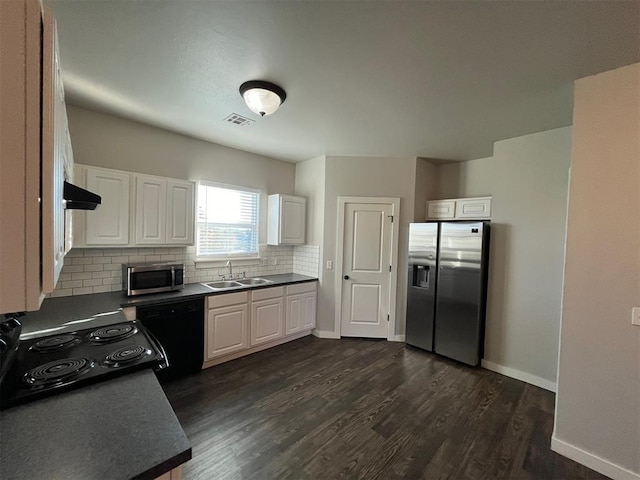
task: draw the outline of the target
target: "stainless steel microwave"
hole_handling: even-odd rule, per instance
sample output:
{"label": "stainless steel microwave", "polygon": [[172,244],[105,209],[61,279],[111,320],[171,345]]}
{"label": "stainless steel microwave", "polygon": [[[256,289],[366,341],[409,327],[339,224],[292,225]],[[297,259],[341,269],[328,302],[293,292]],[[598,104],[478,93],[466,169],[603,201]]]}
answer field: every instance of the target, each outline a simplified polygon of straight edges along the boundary
{"label": "stainless steel microwave", "polygon": [[151,264],[122,264],[122,282],[123,290],[128,296],[132,296],[151,293],[156,293],[182,289],[184,284],[184,264],[178,263],[155,263]]}

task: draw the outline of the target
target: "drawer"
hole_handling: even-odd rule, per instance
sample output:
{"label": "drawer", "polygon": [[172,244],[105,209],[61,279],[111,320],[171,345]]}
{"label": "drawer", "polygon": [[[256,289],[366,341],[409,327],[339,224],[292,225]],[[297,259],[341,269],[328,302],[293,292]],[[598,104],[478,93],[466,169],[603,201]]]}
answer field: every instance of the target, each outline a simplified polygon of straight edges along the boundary
{"label": "drawer", "polygon": [[316,281],[312,282],[309,282],[291,285],[287,286],[287,295],[293,295],[303,293],[311,292],[315,292],[317,288]]}
{"label": "drawer", "polygon": [[215,308],[238,304],[243,303],[247,303],[248,299],[248,294],[247,290],[242,292],[216,295],[208,296],[207,301],[207,309]]}
{"label": "drawer", "polygon": [[261,289],[256,290],[252,291],[252,301],[262,300],[267,299],[283,296],[284,292],[284,287],[280,286],[282,287],[277,287]]}

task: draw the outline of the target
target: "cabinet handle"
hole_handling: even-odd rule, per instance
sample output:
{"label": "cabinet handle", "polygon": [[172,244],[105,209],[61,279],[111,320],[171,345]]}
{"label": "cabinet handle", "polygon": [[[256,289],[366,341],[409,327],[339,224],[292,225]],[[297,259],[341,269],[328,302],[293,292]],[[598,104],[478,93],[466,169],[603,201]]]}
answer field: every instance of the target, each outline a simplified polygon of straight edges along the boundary
{"label": "cabinet handle", "polygon": [[346,280],[349,280],[350,279],[349,275],[344,275],[344,277],[342,277]]}

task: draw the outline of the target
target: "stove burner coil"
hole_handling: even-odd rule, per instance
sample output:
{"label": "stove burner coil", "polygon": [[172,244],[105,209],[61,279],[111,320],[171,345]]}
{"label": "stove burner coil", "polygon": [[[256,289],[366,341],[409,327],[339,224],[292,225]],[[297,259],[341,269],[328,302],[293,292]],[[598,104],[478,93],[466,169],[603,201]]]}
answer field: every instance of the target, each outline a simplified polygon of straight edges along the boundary
{"label": "stove burner coil", "polygon": [[142,346],[134,345],[122,348],[108,355],[104,362],[105,365],[113,367],[118,367],[135,362],[147,356],[152,354],[152,351]]}
{"label": "stove burner coil", "polygon": [[103,327],[90,333],[88,338],[90,342],[101,343],[105,343],[112,342],[126,338],[136,334],[139,330],[134,325],[126,324],[119,325],[112,325]]}
{"label": "stove burner coil", "polygon": [[30,350],[43,353],[64,349],[77,343],[81,340],[77,336],[70,334],[54,336],[45,338],[37,342],[30,347]]}
{"label": "stove burner coil", "polygon": [[95,364],[87,358],[70,358],[50,362],[39,366],[31,370],[24,375],[24,380],[28,385],[35,386],[41,386],[68,382],[74,380],[91,369]]}

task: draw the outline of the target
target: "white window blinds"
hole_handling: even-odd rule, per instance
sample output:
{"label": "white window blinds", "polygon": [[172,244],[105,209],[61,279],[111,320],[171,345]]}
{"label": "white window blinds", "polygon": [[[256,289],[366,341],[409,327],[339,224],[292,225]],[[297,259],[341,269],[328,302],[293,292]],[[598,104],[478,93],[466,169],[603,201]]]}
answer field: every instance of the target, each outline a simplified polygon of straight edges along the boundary
{"label": "white window blinds", "polygon": [[209,257],[258,256],[258,248],[259,192],[251,190],[202,182],[198,186],[197,235],[197,257]]}

